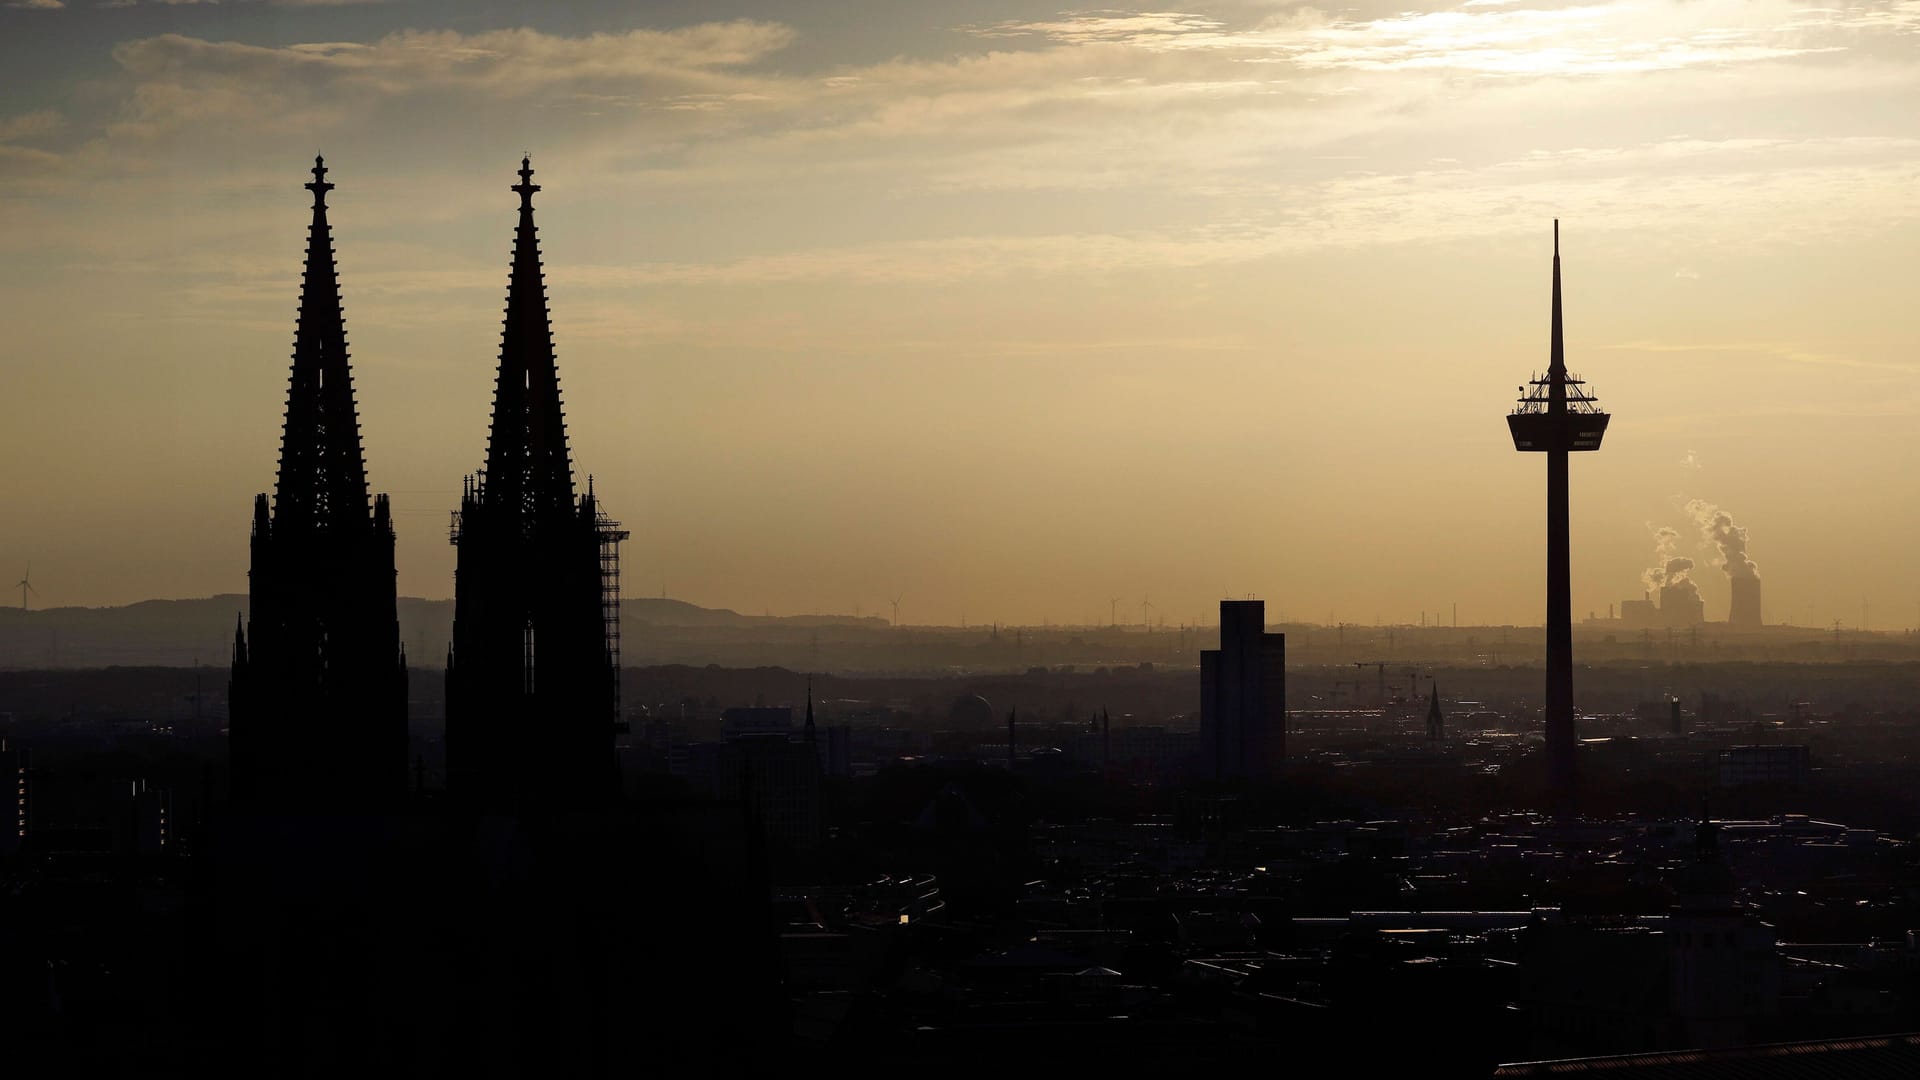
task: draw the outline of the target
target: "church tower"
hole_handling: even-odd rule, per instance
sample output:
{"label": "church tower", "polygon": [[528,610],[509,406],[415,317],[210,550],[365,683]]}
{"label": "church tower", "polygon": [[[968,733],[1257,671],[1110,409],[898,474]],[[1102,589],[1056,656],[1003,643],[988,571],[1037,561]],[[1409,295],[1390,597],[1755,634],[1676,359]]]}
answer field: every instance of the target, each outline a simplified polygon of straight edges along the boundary
{"label": "church tower", "polygon": [[628,535],[601,513],[591,487],[576,495],[533,212],[530,162],[522,159],[520,203],[485,469],[467,480],[450,535],[457,552],[455,623],[447,667],[447,750],[450,794],[470,805],[510,809],[560,809],[605,801],[619,791],[613,740],[618,719],[618,542]]}
{"label": "church tower", "polygon": [[406,674],[397,621],[393,534],[387,495],[374,496],[371,509],[326,203],[326,167],[317,156],[308,188],[314,197],[275,493],[256,495],[252,525],[249,618],[236,632],[230,688],[230,750],[234,799],[251,808],[303,812],[357,812],[388,807],[404,798],[407,777]]}

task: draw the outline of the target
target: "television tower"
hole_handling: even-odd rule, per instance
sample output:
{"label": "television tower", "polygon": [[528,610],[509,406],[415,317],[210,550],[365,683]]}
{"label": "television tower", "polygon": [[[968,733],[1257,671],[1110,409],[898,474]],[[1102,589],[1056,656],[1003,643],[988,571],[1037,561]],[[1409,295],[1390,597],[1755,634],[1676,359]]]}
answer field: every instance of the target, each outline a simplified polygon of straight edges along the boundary
{"label": "television tower", "polygon": [[1571,810],[1575,780],[1575,744],[1572,675],[1568,453],[1599,450],[1610,417],[1586,390],[1584,381],[1566,371],[1564,350],[1558,224],[1555,219],[1552,282],[1550,364],[1545,376],[1534,375],[1507,419],[1516,450],[1547,454],[1547,569],[1545,738],[1549,767],[1549,780],[1556,811]]}

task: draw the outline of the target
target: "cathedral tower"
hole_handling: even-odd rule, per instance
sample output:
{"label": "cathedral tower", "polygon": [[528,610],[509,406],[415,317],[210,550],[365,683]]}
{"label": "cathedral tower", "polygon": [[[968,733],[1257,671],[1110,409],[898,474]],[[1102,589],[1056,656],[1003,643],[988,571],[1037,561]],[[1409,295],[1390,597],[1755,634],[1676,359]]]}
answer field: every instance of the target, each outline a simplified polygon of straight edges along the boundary
{"label": "cathedral tower", "polygon": [[480,476],[467,478],[450,537],[457,550],[455,624],[447,668],[447,749],[450,794],[468,803],[496,808],[557,809],[604,801],[619,790],[613,741],[618,715],[618,542],[627,535],[601,514],[592,489],[576,494],[533,214],[533,170],[524,158],[515,190],[520,201],[486,464]]}
{"label": "cathedral tower", "polygon": [[404,797],[407,771],[406,675],[397,622],[394,541],[387,495],[369,496],[326,204],[326,168],[317,157],[308,188],[314,199],[274,499],[256,495],[252,524],[249,619],[236,633],[230,689],[230,744],[234,798],[243,805],[301,812],[354,812],[390,806]]}

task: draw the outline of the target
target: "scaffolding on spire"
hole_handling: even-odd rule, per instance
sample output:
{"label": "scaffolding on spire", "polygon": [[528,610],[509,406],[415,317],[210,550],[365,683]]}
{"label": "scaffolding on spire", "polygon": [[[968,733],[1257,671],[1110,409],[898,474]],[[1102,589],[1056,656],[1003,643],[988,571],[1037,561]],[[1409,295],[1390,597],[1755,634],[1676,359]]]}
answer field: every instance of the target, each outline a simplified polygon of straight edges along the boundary
{"label": "scaffolding on spire", "polygon": [[540,190],[524,157],[513,190],[519,202],[485,467],[467,481],[448,536],[458,550],[454,638],[447,676],[450,792],[483,804],[557,805],[597,800],[619,791],[613,748],[625,725],[620,706],[620,543],[630,535],[601,509],[590,479],[585,492],[575,490],[532,198]]}

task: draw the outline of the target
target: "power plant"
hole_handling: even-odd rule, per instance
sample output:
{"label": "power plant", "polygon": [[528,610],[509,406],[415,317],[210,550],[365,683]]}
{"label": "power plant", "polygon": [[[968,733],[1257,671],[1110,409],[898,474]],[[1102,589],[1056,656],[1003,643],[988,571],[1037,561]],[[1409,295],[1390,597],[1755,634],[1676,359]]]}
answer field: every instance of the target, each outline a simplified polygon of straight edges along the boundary
{"label": "power plant", "polygon": [[[1624,629],[1687,629],[1707,623],[1706,606],[1693,575],[1695,560],[1678,554],[1679,530],[1664,526],[1655,530],[1655,564],[1642,573],[1643,597],[1620,602],[1618,621]],[[1731,589],[1726,625],[1738,629],[1758,629],[1762,624],[1761,590],[1757,564],[1747,557],[1748,529],[1735,523],[1728,512],[1704,500],[1692,499],[1684,508],[1698,526],[1701,546],[1717,549]]]}

